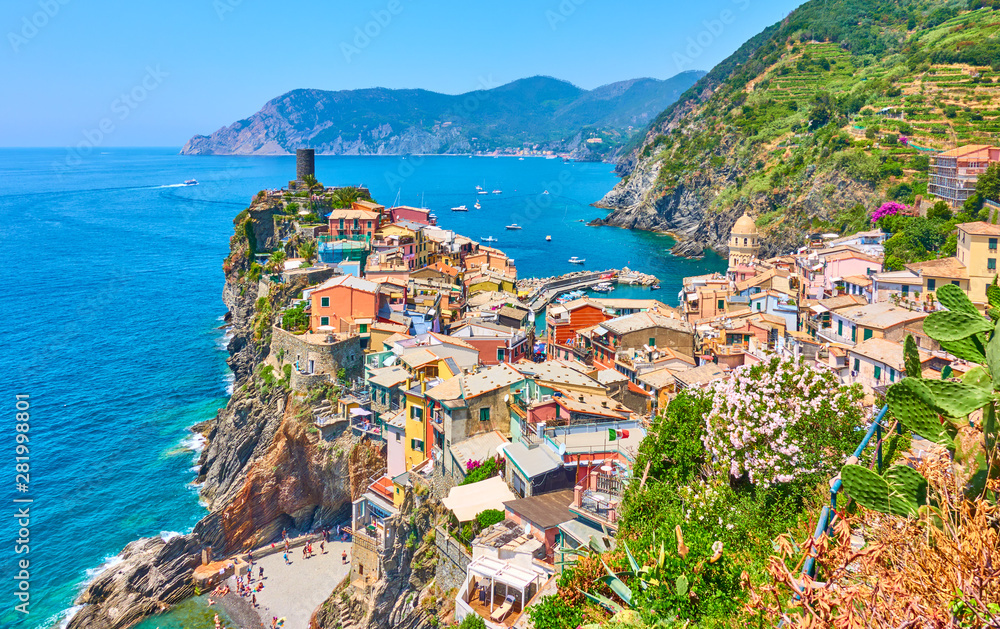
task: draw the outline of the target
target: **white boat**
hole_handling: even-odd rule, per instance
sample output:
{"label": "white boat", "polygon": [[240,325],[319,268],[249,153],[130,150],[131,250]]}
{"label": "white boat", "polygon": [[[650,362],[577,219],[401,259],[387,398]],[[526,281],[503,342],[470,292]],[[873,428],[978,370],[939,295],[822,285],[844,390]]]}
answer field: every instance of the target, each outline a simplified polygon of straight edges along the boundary
{"label": "white boat", "polygon": [[492,194],[501,194],[502,192],[502,190],[496,189],[492,191]]}
{"label": "white boat", "polygon": [[483,190],[483,187],[478,185],[475,186],[476,190],[479,191]]}
{"label": "white boat", "polygon": [[480,209],[481,207],[481,205],[478,199],[474,205],[475,210],[476,209]]}
{"label": "white boat", "polygon": [[608,282],[603,282],[591,287],[593,291],[605,293],[613,291],[613,285]]}
{"label": "white boat", "polygon": [[579,258],[575,256],[572,256],[568,261],[569,263],[576,264],[584,264],[586,260],[583,258]]}
{"label": "white boat", "polygon": [[456,211],[463,212],[468,211],[466,206],[464,205],[459,205],[461,206],[453,207],[451,209],[452,211]]}
{"label": "white boat", "polygon": [[541,193],[544,195],[548,195],[549,193],[549,191],[547,190],[545,190]]}
{"label": "white boat", "polygon": [[506,227],[507,230],[520,230],[523,228],[522,227],[515,223],[507,226]]}
{"label": "white boat", "polygon": [[497,239],[491,236],[487,236],[480,239],[480,240],[484,242],[488,242],[492,243],[493,242],[497,242]]}
{"label": "white boat", "polygon": [[195,179],[184,180],[184,185],[187,186],[198,185],[199,182]]}
{"label": "white boat", "polygon": [[485,190],[479,190],[476,194],[483,195],[489,194],[489,192]]}
{"label": "white boat", "polygon": [[522,157],[520,157],[518,161],[524,161],[524,158]]}
{"label": "white boat", "polygon": [[552,239],[551,235],[547,235],[545,239],[548,242],[550,242]]}

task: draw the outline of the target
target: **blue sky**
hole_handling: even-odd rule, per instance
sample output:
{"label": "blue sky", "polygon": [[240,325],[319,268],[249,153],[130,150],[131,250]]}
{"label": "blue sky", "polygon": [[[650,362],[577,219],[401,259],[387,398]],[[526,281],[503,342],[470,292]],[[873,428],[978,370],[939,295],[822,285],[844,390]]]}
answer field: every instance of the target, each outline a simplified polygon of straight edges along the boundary
{"label": "blue sky", "polygon": [[348,89],[368,87],[421,88],[455,94],[540,73],[560,78],[586,88],[635,77],[667,78],[682,70],[711,68],[757,32],[787,15],[799,3],[795,0],[702,0],[698,2],[579,0],[496,0],[489,2],[438,0],[283,0],[174,0],[154,3],[117,0],[5,0],[0,7],[0,76],[4,83],[0,100],[0,146],[69,146],[100,133],[105,146],[180,146],[194,133],[208,133],[257,111],[267,101],[293,88]]}

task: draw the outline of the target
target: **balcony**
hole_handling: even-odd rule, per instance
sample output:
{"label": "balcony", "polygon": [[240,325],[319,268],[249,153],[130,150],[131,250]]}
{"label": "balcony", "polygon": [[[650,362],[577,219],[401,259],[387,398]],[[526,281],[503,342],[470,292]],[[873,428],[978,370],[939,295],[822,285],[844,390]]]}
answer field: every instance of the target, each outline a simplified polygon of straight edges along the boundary
{"label": "balcony", "polygon": [[595,523],[608,527],[612,532],[616,530],[619,511],[625,487],[625,483],[623,479],[615,474],[604,473],[595,469],[574,488],[574,500],[569,506],[569,511],[573,514]]}

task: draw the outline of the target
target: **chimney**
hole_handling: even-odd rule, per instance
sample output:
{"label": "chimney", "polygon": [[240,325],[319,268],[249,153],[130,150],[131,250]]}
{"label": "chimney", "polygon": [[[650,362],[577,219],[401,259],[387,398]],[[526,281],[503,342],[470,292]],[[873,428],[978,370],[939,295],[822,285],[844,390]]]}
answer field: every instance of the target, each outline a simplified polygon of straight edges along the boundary
{"label": "chimney", "polygon": [[573,505],[578,508],[580,507],[582,503],[583,487],[580,485],[576,485],[574,488],[574,494]]}

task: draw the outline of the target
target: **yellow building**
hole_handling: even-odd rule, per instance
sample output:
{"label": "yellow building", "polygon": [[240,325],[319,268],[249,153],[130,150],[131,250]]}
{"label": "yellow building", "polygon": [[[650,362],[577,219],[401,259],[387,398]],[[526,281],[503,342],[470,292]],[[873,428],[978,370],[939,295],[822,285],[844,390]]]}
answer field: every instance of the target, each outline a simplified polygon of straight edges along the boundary
{"label": "yellow building", "polygon": [[1000,240],[1000,226],[978,221],[957,225],[957,245],[956,256],[910,264],[905,267],[919,276],[923,293],[930,299],[939,287],[945,284],[952,284],[960,287],[974,303],[987,303],[986,290],[997,274],[997,261],[1000,256],[997,245]]}
{"label": "yellow building", "polygon": [[987,302],[986,290],[997,274],[998,244],[1000,237],[1000,226],[979,221],[957,225],[957,247],[956,256],[967,269],[968,277],[967,293],[972,301]]}
{"label": "yellow building", "polygon": [[[460,374],[460,370],[453,360],[433,356],[433,360],[422,362],[411,368],[420,380],[415,384],[407,383],[405,394],[405,415],[406,419],[405,428],[404,458],[406,471],[410,470],[427,459],[434,444],[434,431],[430,416],[429,399],[426,394],[428,390],[447,380]],[[426,349],[416,355],[433,354]],[[403,358],[405,363],[409,355]]]}
{"label": "yellow building", "polygon": [[760,236],[754,220],[745,212],[735,223],[731,231],[728,242],[729,250],[729,265],[731,269],[748,265],[757,258]]}

